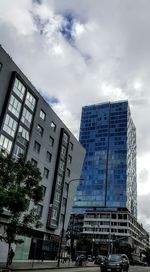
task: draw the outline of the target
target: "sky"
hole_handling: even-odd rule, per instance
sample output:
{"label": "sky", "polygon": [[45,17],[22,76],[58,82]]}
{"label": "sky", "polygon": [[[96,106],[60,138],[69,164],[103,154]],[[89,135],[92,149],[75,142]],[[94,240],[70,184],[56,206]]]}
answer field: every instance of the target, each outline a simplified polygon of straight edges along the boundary
{"label": "sky", "polygon": [[130,105],[132,115],[137,131],[137,173],[138,195],[138,219],[149,232],[150,230],[150,214],[149,210],[150,202],[150,166],[149,168],[150,157],[150,75],[150,0],[127,0],[125,1],[115,0],[25,0],[0,0],[0,43],[9,54],[24,73],[38,90],[50,104],[59,116],[70,129],[77,138],[79,131],[81,112],[82,106],[110,101],[123,100],[128,100]]}

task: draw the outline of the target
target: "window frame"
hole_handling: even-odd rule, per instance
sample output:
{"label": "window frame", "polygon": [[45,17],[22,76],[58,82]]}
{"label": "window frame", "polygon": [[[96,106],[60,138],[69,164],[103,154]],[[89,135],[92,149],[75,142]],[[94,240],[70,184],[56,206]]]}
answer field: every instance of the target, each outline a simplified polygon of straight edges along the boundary
{"label": "window frame", "polygon": [[38,134],[42,137],[44,132],[44,129],[41,125],[37,124],[37,130]]}
{"label": "window frame", "polygon": [[25,101],[25,105],[33,112],[35,108],[36,103],[36,99],[30,91],[27,91],[26,94]]}
{"label": "window frame", "polygon": [[52,154],[48,151],[46,153],[46,161],[50,163],[51,163],[52,158]]}
{"label": "window frame", "polygon": [[50,173],[49,169],[48,169],[45,167],[44,166],[43,177],[44,178],[48,179],[49,177],[49,171]]}
{"label": "window frame", "polygon": [[[38,143],[35,139],[34,143],[34,147],[33,147],[35,152],[39,154],[40,153],[41,145],[42,144]],[[37,145],[39,148],[38,150],[36,147]]]}
{"label": "window frame", "polygon": [[55,146],[54,145],[54,138],[50,136],[49,137],[49,142],[51,147]]}
{"label": "window frame", "polygon": [[17,127],[17,121],[7,113],[5,116],[3,126],[3,131],[4,131],[13,138],[14,138],[16,133]]}
{"label": "window frame", "polygon": [[46,114],[41,108],[40,113],[39,115],[40,117],[44,122],[46,119]]}
{"label": "window frame", "polygon": [[57,127],[55,123],[52,121],[51,123],[51,127],[52,131],[56,132],[54,131],[56,131],[56,127]]}

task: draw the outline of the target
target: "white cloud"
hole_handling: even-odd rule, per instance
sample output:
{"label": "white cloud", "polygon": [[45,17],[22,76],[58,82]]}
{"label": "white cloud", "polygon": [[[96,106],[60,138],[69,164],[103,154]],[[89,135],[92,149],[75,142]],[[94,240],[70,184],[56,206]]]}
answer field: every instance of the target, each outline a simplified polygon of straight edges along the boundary
{"label": "white cloud", "polygon": [[[150,192],[150,187],[149,183],[150,173],[149,165],[150,157],[149,125],[150,107],[150,80],[149,75],[150,65],[149,61],[150,57],[150,36],[148,35],[150,26],[150,20],[149,16],[150,2],[147,0],[143,1],[139,0],[127,1],[111,0],[95,0],[93,5],[93,0],[69,0],[43,0],[41,5],[36,4],[29,0],[0,0],[0,30],[1,44],[11,56],[35,86],[46,94],[57,98],[61,102],[53,107],[62,119],[68,125],[75,135],[78,135],[81,107],[85,105],[107,101],[112,101],[121,99],[128,99],[130,103],[134,122],[137,128],[138,162],[137,166],[138,176],[138,192],[140,197],[139,210],[142,206],[143,219],[147,227],[146,216],[147,212],[146,207],[141,203],[145,199],[150,206],[150,199],[147,197]],[[66,14],[70,14],[73,20],[68,33],[73,39],[72,41],[63,36],[60,29],[67,26]]]}

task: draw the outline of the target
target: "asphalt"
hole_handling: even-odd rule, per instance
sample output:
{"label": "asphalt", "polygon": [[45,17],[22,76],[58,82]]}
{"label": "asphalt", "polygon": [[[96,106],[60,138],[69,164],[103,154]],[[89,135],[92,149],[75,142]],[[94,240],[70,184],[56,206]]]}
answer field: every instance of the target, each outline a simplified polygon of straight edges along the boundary
{"label": "asphalt", "polygon": [[[16,271],[20,272],[21,270],[26,271],[30,270],[34,271],[43,270],[43,271],[49,269],[58,269],[57,265],[57,261],[48,261],[50,262],[43,261],[45,262],[39,261],[36,261],[32,262],[13,262],[11,266],[10,265],[9,270],[5,270],[5,265],[4,263],[0,263],[0,272],[11,271]],[[68,262],[68,261],[65,263],[60,263],[59,269],[60,268],[73,268],[78,266],[74,263],[76,262]],[[95,263],[89,262],[83,265],[90,266],[97,266],[93,264]]]}

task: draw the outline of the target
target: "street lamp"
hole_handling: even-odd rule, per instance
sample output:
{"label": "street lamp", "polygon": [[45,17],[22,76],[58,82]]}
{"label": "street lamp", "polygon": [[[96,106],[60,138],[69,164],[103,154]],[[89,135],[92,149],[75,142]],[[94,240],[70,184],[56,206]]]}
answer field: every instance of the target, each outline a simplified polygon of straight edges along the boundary
{"label": "street lamp", "polygon": [[66,203],[65,207],[63,220],[62,225],[62,229],[61,233],[59,246],[58,257],[57,267],[61,266],[60,265],[61,250],[62,246],[63,237],[64,233],[65,219],[66,215],[67,207],[68,196],[70,183],[71,183],[74,181],[84,180],[80,178],[77,178],[69,180],[68,184],[67,182],[68,186],[68,187],[66,199]]}

